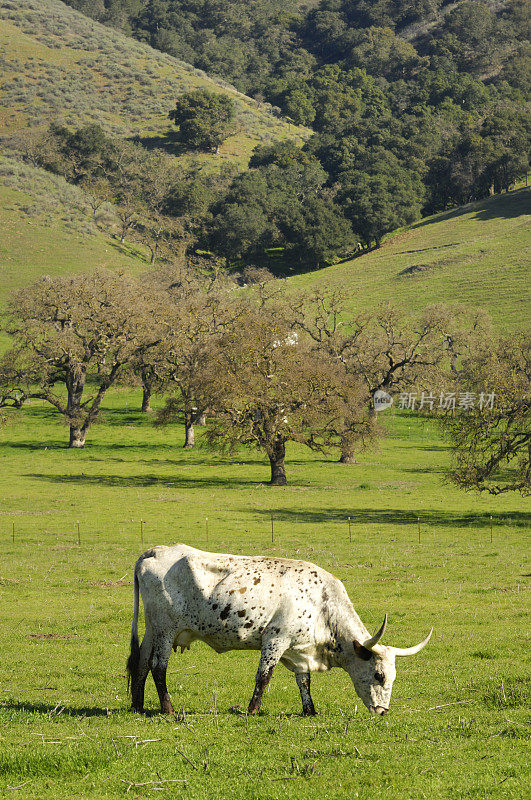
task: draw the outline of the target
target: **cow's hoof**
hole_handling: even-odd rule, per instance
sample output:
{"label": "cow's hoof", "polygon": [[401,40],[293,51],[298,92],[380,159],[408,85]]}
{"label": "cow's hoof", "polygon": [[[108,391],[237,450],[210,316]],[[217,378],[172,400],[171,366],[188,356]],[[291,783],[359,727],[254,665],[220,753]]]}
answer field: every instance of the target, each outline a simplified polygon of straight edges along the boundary
{"label": "cow's hoof", "polygon": [[144,714],[144,708],[133,705],[131,705],[130,710],[140,714]]}

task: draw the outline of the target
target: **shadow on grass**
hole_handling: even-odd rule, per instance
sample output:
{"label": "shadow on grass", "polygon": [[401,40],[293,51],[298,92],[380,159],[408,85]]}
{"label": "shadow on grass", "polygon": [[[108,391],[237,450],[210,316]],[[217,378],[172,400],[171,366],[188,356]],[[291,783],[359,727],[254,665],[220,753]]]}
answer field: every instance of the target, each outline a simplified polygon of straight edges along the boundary
{"label": "shadow on grass", "polygon": [[[490,527],[490,514],[486,512],[476,512],[455,513],[448,511],[428,510],[422,509],[414,510],[392,509],[375,510],[374,508],[366,509],[354,509],[342,508],[325,510],[311,509],[302,510],[282,509],[274,511],[274,517],[276,521],[320,524],[330,522],[338,522],[345,523],[349,516],[352,524],[385,524],[416,525],[419,517],[422,524],[451,526],[458,527]],[[506,525],[518,527],[527,527],[531,522],[531,513],[527,512],[510,511],[492,515],[493,526]],[[254,509],[248,513],[270,517],[271,511]]]}
{"label": "shadow on grass", "polygon": [[439,249],[454,247],[460,244],[458,241],[454,243],[450,243],[441,245],[437,245],[430,247],[423,248],[411,250],[401,251],[397,252],[396,255],[405,254],[411,254],[429,251]]}
{"label": "shadow on grass", "polygon": [[9,710],[40,714],[49,714],[53,716],[61,715],[77,717],[93,717],[100,716],[105,717],[109,715],[107,708],[91,707],[73,707],[54,704],[8,701],[0,703],[0,709],[9,709]]}
{"label": "shadow on grass", "polygon": [[[146,708],[140,713],[133,710],[126,705],[122,708],[110,710],[106,708],[94,707],[76,707],[59,704],[54,704],[9,701],[0,703],[0,710],[7,709],[11,711],[35,714],[49,715],[52,719],[56,716],[77,717],[107,717],[114,713],[128,712],[133,717],[144,717],[150,718],[162,716],[159,708]],[[246,716],[245,711],[238,706],[232,706],[220,711],[221,715],[225,714],[229,715]],[[211,716],[211,712],[207,712],[187,710],[186,717],[198,717]],[[303,714],[295,712],[287,712],[282,715],[286,718],[302,718]],[[276,716],[267,711],[261,710],[258,716],[263,717]],[[163,716],[168,719],[167,715]],[[177,718],[179,717],[177,710]]]}
{"label": "shadow on grass", "polygon": [[144,487],[157,485],[179,488],[208,488],[238,486],[257,486],[259,482],[255,479],[248,480],[223,478],[188,478],[181,476],[168,476],[162,477],[156,474],[128,476],[102,474],[98,475],[54,475],[38,473],[27,473],[23,476],[58,484],[118,487]]}
{"label": "shadow on grass", "polygon": [[266,469],[266,463],[256,460],[236,460],[224,459],[208,462],[202,460],[196,461],[191,458],[173,459],[162,456],[157,459],[143,459],[134,460],[115,458],[91,458],[92,462],[100,461],[104,463],[114,462],[123,463],[132,463],[141,465],[179,467],[199,467],[207,469],[213,469],[226,466],[235,467],[240,467],[244,466],[251,467],[256,467]]}
{"label": "shadow on grass", "polygon": [[128,139],[134,143],[142,145],[142,147],[150,151],[157,150],[163,150],[167,153],[174,156],[180,156],[191,152],[194,153],[198,151],[192,150],[180,141],[178,132],[170,130],[165,134],[152,135],[143,137],[136,135]]}
{"label": "shadow on grass", "polygon": [[528,195],[528,189],[521,189],[487,198],[438,214],[436,219],[429,217],[413,225],[408,229],[413,230],[430,224],[436,221],[443,221],[457,218],[474,212],[477,219],[484,221],[497,218],[514,218],[527,213],[525,206]]}
{"label": "shadow on grass", "polygon": [[0,442],[0,450],[21,449],[34,452],[48,450],[68,450],[67,442],[53,441],[47,441],[37,444],[34,442]]}
{"label": "shadow on grass", "polygon": [[444,474],[448,471],[446,468],[438,466],[421,466],[417,467],[401,467],[400,470],[401,472],[410,473],[419,473]]}
{"label": "shadow on grass", "polygon": [[[0,442],[0,450],[17,449],[23,449],[31,451],[57,450],[83,454],[110,452],[124,450],[132,451],[139,450],[166,451],[175,451],[176,447],[174,446],[162,443],[113,443],[105,444],[97,442],[88,442],[84,448],[76,450],[69,448],[67,440],[46,440],[38,443],[34,441],[4,442]],[[152,463],[156,463],[155,459]]]}

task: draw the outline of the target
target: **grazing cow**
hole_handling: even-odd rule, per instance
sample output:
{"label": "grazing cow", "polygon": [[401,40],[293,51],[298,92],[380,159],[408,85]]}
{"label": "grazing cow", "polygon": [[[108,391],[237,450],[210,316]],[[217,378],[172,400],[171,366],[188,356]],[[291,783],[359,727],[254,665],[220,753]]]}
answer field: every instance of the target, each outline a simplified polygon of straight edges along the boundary
{"label": "grazing cow", "polygon": [[[382,715],[388,712],[395,672],[395,656],[416,654],[428,643],[432,632],[416,647],[401,649],[378,644],[385,631],[387,616],[377,634],[371,636],[357,615],[341,581],[311,562],[269,557],[252,557],[207,553],[185,545],[155,547],[142,555],[134,567],[134,609],[131,637],[131,650],[127,665],[134,710],[143,711],[145,682],[150,668],[157,689],[163,713],[174,713],[166,685],[166,670],[171,650],[180,647],[182,652],[195,640],[203,641],[219,653],[237,649],[261,650],[254,692],[247,711],[252,714],[258,713],[264,691],[279,660],[293,672],[301,695],[304,715],[314,715],[315,711],[310,692],[310,673],[338,666],[347,671],[359,696],[372,713]],[[138,636],[139,590],[142,597],[145,613],[145,635],[140,647]]]}

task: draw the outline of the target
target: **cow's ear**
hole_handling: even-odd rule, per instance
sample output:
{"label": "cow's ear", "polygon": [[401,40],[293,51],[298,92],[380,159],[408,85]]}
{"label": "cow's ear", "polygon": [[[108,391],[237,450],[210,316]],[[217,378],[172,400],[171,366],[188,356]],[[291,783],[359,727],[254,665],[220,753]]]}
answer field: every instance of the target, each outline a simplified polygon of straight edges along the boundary
{"label": "cow's ear", "polygon": [[366,661],[370,660],[372,655],[371,651],[366,648],[357,641],[358,640],[353,640],[353,644],[356,655],[362,659]]}

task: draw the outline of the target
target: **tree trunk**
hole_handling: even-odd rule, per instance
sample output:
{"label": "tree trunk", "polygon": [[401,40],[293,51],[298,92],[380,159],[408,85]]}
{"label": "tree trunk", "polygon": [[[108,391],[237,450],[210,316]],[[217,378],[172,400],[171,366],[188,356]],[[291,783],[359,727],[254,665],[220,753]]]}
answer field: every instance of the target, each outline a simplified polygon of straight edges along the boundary
{"label": "tree trunk", "polygon": [[70,431],[69,448],[78,449],[84,448],[85,444],[86,432],[87,432],[84,428],[80,428],[76,426],[70,426]]}
{"label": "tree trunk", "polygon": [[193,422],[185,420],[185,438],[184,449],[193,449],[195,445],[195,436]]}
{"label": "tree trunk", "polygon": [[206,419],[207,421],[206,415],[206,411],[201,411],[197,416],[196,424],[200,425],[201,426],[206,426]]}
{"label": "tree trunk", "polygon": [[151,412],[150,402],[154,380],[154,371],[148,366],[143,366],[141,370],[141,380],[143,392],[141,411],[143,413]]}
{"label": "tree trunk", "polygon": [[151,412],[150,402],[151,394],[151,387],[145,386],[143,388],[143,393],[141,409],[141,413],[146,413]]}
{"label": "tree trunk", "polygon": [[189,397],[185,402],[184,414],[185,434],[185,440],[184,449],[192,449],[195,445],[195,438],[194,425],[198,423],[200,424],[199,419],[202,414],[197,408],[192,405],[192,401]]}
{"label": "tree trunk", "polygon": [[268,453],[271,469],[271,476],[270,485],[275,486],[282,486],[287,484],[284,462],[285,454],[285,442],[282,438],[275,441],[273,448]]}
{"label": "tree trunk", "polygon": [[151,385],[147,383],[143,383],[143,392],[141,410],[142,413],[146,413],[151,412],[150,402],[152,390]]}
{"label": "tree trunk", "polygon": [[195,418],[190,399],[188,398],[185,402],[184,412],[185,438],[184,449],[192,449],[195,445],[195,439],[194,426]]}
{"label": "tree trunk", "polygon": [[347,437],[341,439],[341,453],[339,463],[346,464],[353,464],[357,463],[355,456],[355,452],[354,443],[350,441]]}
{"label": "tree trunk", "polygon": [[80,373],[74,374],[69,374],[66,381],[68,395],[66,412],[70,422],[70,427],[69,448],[83,448],[85,444],[85,440],[88,429],[88,425],[82,424],[83,416],[81,412],[81,405],[86,377],[85,370]]}

